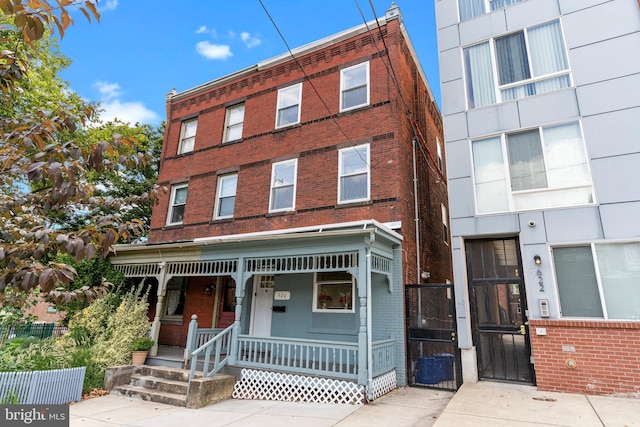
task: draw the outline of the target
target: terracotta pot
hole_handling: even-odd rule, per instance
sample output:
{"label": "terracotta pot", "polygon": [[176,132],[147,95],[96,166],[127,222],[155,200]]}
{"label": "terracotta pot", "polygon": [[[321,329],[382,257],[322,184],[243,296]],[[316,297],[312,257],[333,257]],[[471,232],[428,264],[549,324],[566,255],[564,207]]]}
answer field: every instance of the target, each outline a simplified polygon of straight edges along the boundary
{"label": "terracotta pot", "polygon": [[149,351],[133,351],[132,354],[132,364],[135,365],[143,365],[146,359],[148,352]]}

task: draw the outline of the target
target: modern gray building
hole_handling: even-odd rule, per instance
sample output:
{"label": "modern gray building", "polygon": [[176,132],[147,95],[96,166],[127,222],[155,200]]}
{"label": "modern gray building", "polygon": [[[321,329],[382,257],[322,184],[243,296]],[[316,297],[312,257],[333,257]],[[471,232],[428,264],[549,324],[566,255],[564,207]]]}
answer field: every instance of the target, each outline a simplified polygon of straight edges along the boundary
{"label": "modern gray building", "polygon": [[599,394],[640,391],[640,7],[637,0],[435,0],[447,160],[455,289],[464,381],[497,380],[536,384],[539,389]]}

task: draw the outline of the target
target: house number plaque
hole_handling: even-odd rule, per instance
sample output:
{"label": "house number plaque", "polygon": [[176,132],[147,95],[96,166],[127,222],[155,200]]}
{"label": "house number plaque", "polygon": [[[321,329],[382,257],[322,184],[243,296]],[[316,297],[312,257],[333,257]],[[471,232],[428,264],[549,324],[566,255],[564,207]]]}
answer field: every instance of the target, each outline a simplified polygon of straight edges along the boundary
{"label": "house number plaque", "polygon": [[290,291],[276,291],[274,294],[274,299],[277,300],[290,300]]}

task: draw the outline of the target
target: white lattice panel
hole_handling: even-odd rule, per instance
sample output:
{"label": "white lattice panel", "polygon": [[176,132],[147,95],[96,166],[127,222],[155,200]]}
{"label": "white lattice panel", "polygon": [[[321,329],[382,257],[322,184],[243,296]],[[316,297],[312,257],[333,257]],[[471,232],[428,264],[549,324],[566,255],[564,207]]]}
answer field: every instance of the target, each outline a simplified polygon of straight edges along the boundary
{"label": "white lattice panel", "polygon": [[351,382],[332,379],[247,369],[242,369],[242,379],[236,382],[234,387],[233,398],[242,399],[254,399],[319,403],[364,404],[364,387]]}
{"label": "white lattice panel", "polygon": [[374,400],[384,395],[397,388],[397,382],[395,369],[372,380],[371,389],[371,400]]}

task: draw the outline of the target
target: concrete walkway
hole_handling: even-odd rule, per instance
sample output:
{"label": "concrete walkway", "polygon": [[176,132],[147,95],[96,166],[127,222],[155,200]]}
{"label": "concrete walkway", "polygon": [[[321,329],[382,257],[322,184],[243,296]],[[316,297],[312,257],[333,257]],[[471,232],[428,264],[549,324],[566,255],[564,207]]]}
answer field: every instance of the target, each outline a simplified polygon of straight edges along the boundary
{"label": "concrete walkway", "polygon": [[187,409],[115,395],[109,395],[80,402],[70,406],[70,427],[134,426],[139,427],[257,426],[264,427],[278,426],[295,427],[367,427],[376,426],[409,427],[524,426],[632,427],[640,425],[640,394],[633,397],[589,396],[564,393],[542,392],[531,386],[491,382],[482,382],[475,384],[464,384],[457,393],[415,387],[398,389],[364,406],[249,400],[228,400],[197,409]]}

